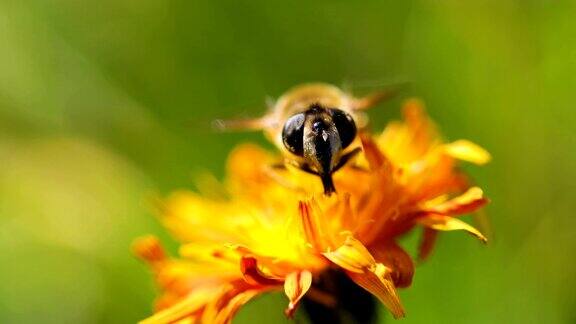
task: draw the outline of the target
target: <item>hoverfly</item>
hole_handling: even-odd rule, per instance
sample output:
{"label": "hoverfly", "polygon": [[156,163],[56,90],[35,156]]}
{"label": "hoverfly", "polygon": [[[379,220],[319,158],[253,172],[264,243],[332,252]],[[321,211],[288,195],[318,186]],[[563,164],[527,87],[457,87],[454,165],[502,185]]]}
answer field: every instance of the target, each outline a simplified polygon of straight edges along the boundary
{"label": "hoverfly", "polygon": [[216,121],[216,126],[221,129],[244,129],[263,130],[266,136],[270,140],[284,153],[285,162],[295,166],[301,170],[318,176],[322,182],[325,196],[337,192],[332,179],[333,173],[337,171],[361,151],[361,147],[351,147],[359,131],[367,126],[367,118],[364,111],[392,95],[394,91],[387,91],[377,92],[362,98],[356,98],[337,87],[329,84],[319,83],[302,84],[293,88],[281,96],[277,101],[270,105],[269,112],[261,118],[245,120]]}

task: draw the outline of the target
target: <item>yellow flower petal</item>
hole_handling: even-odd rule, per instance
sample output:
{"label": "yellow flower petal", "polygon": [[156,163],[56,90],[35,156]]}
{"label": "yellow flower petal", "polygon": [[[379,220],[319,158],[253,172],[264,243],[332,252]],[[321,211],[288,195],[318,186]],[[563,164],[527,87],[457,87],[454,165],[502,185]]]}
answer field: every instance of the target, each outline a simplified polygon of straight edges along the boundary
{"label": "yellow flower petal", "polygon": [[290,273],[285,280],[284,286],[284,290],[286,295],[289,299],[289,304],[286,310],[285,309],[285,314],[291,319],[297,307],[300,300],[306,293],[310,289],[312,282],[312,275],[310,271],[304,270]]}
{"label": "yellow flower petal", "polygon": [[480,165],[486,164],[491,160],[491,156],[486,150],[475,144],[467,140],[459,140],[454,142],[444,145],[444,149],[446,153],[454,158],[465,161]]}
{"label": "yellow flower petal", "polygon": [[403,307],[400,302],[396,289],[387,268],[378,262],[372,270],[364,273],[348,272],[348,276],[357,284],[365,289],[374,295],[388,308],[395,318],[400,318],[406,316]]}
{"label": "yellow flower petal", "polygon": [[434,214],[451,215],[458,215],[472,212],[487,204],[489,200],[483,196],[483,191],[477,187],[472,187],[463,194],[447,201],[434,205],[428,203],[429,207],[424,207],[422,211]]}
{"label": "yellow flower petal", "polygon": [[407,252],[395,242],[391,241],[387,241],[374,245],[370,246],[370,251],[378,263],[382,263],[384,265],[390,270],[390,274],[396,287],[400,287],[402,288],[410,286],[411,284],[414,273],[414,262]]}
{"label": "yellow flower petal", "polygon": [[475,228],[460,220],[459,219],[444,215],[432,214],[417,219],[417,223],[432,229],[442,231],[446,231],[463,230],[471,234],[479,239],[484,243],[487,243],[487,238]]}
{"label": "yellow flower petal", "polygon": [[203,323],[226,324],[232,323],[233,318],[240,308],[254,297],[260,293],[259,291],[255,290],[247,290],[236,295],[232,297],[218,313],[215,317],[207,316],[203,317]]}
{"label": "yellow flower petal", "polygon": [[359,285],[377,297],[392,313],[395,318],[404,317],[404,311],[398,296],[389,270],[382,263],[376,263],[375,259],[361,242],[349,235],[343,245],[333,252],[323,253],[328,259],[346,270],[349,277]]}
{"label": "yellow flower petal", "polygon": [[345,241],[344,244],[334,251],[326,252],[322,254],[328,259],[339,266],[349,271],[357,273],[363,273],[368,269],[374,267],[376,261],[363,244],[359,241],[351,236],[348,236]]}
{"label": "yellow flower petal", "polygon": [[205,306],[207,300],[215,299],[220,293],[218,289],[207,289],[202,291],[198,290],[188,296],[169,308],[163,310],[146,319],[139,322],[141,324],[166,324],[175,322],[189,316]]}
{"label": "yellow flower petal", "polygon": [[310,244],[317,250],[321,250],[323,245],[322,243],[323,241],[319,232],[318,234],[319,228],[313,213],[312,208],[309,202],[299,201],[299,211],[302,227],[306,241]]}

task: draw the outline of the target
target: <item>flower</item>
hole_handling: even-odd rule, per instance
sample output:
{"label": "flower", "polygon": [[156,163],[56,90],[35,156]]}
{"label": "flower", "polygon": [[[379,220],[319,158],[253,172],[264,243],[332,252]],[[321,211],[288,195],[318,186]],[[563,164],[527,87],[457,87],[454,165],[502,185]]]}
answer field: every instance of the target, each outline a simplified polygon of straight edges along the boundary
{"label": "flower", "polygon": [[323,196],[321,182],[315,177],[288,166],[284,169],[271,168],[279,157],[253,145],[241,145],[232,152],[228,161],[228,175],[223,185],[210,185],[204,194],[183,191],[174,193],[159,205],[162,222],[181,243],[179,258],[168,257],[156,238],[150,236],[139,239],[134,245],[135,253],[147,262],[154,272],[161,294],[156,303],[156,313],[142,323],[169,323],[181,321],[212,323],[228,323],[243,304],[261,293],[283,289],[289,301],[285,313],[291,317],[305,294],[326,304],[334,303],[330,296],[314,290],[315,279],[324,272],[335,268],[347,274],[352,281],[378,298],[397,319],[405,314],[396,289],[410,286],[414,272],[414,260],[397,242],[399,237],[417,227],[424,227],[419,258],[425,258],[431,251],[439,231],[465,230],[485,243],[486,238],[476,229],[460,220],[458,216],[476,211],[488,202],[480,188],[470,186],[467,178],[457,167],[458,159],[482,165],[491,159],[485,150],[466,140],[444,143],[418,100],[408,100],[403,109],[404,121],[390,123],[380,135],[360,134],[356,144],[362,147],[364,153],[333,176],[339,194]]}

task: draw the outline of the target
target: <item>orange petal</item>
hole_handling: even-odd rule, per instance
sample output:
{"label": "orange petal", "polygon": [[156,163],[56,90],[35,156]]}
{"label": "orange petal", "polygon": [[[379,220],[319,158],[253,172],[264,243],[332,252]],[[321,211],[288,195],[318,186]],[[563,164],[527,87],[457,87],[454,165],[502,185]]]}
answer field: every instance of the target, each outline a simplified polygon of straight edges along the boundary
{"label": "orange petal", "polygon": [[364,273],[347,272],[348,276],[357,284],[365,289],[377,297],[391,312],[395,318],[404,317],[405,313],[400,301],[388,269],[382,264],[378,262],[372,270]]}
{"label": "orange petal", "polygon": [[376,296],[391,311],[395,318],[404,317],[404,311],[398,296],[389,271],[382,263],[376,263],[375,259],[361,242],[350,236],[346,238],[343,245],[333,252],[324,253],[325,257],[346,270],[349,277],[360,286]]}
{"label": "orange petal", "polygon": [[205,306],[199,313],[197,318],[189,317],[191,319],[190,323],[203,323],[226,324],[231,323],[233,317],[242,305],[246,303],[255,296],[266,291],[271,289],[270,287],[256,286],[252,286],[241,280],[233,281],[219,287],[217,296],[205,300]]}
{"label": "orange petal", "polygon": [[299,202],[299,211],[302,229],[307,242],[317,251],[324,251],[329,244],[329,239],[325,233],[326,229],[325,220],[320,211],[319,206],[316,200],[312,199],[306,202],[302,201]]}
{"label": "orange petal", "polygon": [[244,280],[249,284],[265,286],[273,285],[277,285],[281,284],[281,281],[271,277],[267,276],[258,269],[257,263],[257,259],[253,257],[249,256],[243,256],[240,263],[241,267],[241,271],[244,276]]}
{"label": "orange petal", "polygon": [[434,246],[437,240],[438,235],[438,231],[426,227],[424,229],[418,250],[418,261],[425,261],[431,253]]}
{"label": "orange petal", "polygon": [[311,209],[310,203],[301,201],[299,203],[299,211],[302,227],[306,241],[310,243],[314,247],[317,249],[319,248],[318,243],[319,245],[320,238],[317,232],[317,227],[314,221]]}
{"label": "orange petal", "polygon": [[467,140],[459,140],[454,142],[444,145],[444,149],[447,154],[454,158],[465,161],[480,165],[486,164],[491,160],[491,156],[486,150],[475,144]]}
{"label": "orange petal", "polygon": [[209,262],[217,260],[226,261],[236,264],[240,259],[243,254],[239,253],[238,248],[220,244],[207,244],[185,243],[179,247],[179,255],[183,258],[193,260],[196,262]]}
{"label": "orange petal", "polygon": [[289,303],[288,307],[285,311],[286,316],[292,318],[300,300],[306,293],[310,289],[312,282],[312,275],[310,271],[304,270],[290,273],[286,278],[284,285],[284,290],[286,295],[289,299]]}
{"label": "orange petal", "polygon": [[472,212],[487,204],[489,200],[483,196],[483,191],[477,187],[472,187],[463,194],[445,202],[428,207],[423,208],[423,211],[429,213],[447,215],[458,215]]}
{"label": "orange petal", "polygon": [[424,102],[417,98],[410,98],[403,103],[402,112],[405,120],[410,124],[420,124],[429,119],[425,111]]}
{"label": "orange petal", "polygon": [[373,268],[376,262],[374,258],[361,242],[349,235],[345,240],[344,244],[334,251],[326,252],[322,254],[332,262],[349,271],[357,273],[363,273],[368,269]]}
{"label": "orange petal", "polygon": [[420,224],[429,228],[440,231],[446,231],[463,230],[473,235],[479,239],[484,243],[487,243],[487,238],[475,228],[460,220],[446,215],[431,214],[418,218],[417,221]]}
{"label": "orange petal", "polygon": [[152,235],[148,235],[137,239],[133,244],[132,247],[133,252],[139,257],[144,260],[152,266],[154,266],[166,260],[166,255],[157,237]]}
{"label": "orange petal", "polygon": [[139,322],[141,324],[160,324],[173,323],[186,317],[198,311],[206,305],[207,301],[217,298],[220,293],[219,289],[208,289],[204,290],[198,290],[188,296],[179,302],[168,308],[161,311],[146,319]]}
{"label": "orange petal", "polygon": [[386,242],[375,246],[370,246],[370,250],[376,261],[385,265],[391,272],[391,276],[396,287],[407,287],[411,285],[412,280],[414,273],[414,262],[407,252],[395,242]]}
{"label": "orange petal", "polygon": [[405,123],[408,127],[408,134],[412,140],[406,144],[412,146],[411,150],[423,154],[431,148],[434,142],[438,140],[439,136],[435,125],[427,114],[424,104],[421,100],[412,97],[405,102],[402,109],[402,113]]}
{"label": "orange petal", "polygon": [[379,168],[386,163],[390,163],[378,147],[377,145],[371,137],[365,134],[360,134],[360,137],[365,157],[371,169],[375,170]]}
{"label": "orange petal", "polygon": [[261,292],[257,290],[248,290],[243,292],[242,292],[231,298],[219,312],[215,318],[209,318],[203,321],[205,323],[223,324],[227,324],[232,323],[232,319],[241,307],[249,301]]}

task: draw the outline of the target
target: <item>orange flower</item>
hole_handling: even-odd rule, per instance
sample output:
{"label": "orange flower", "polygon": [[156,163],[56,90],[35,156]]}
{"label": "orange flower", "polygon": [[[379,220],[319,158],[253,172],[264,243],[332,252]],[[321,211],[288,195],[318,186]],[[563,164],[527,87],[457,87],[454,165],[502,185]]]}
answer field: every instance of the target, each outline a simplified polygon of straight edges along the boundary
{"label": "orange flower", "polygon": [[292,168],[277,170],[271,167],[279,158],[253,145],[243,145],[233,151],[228,162],[228,176],[222,188],[213,191],[213,198],[186,191],[174,193],[161,204],[161,220],[182,244],[177,259],[166,256],[157,239],[150,237],[139,239],[134,246],[135,252],[150,264],[162,293],[156,304],[157,313],[142,323],[168,323],[177,322],[228,323],[241,306],[255,296],[264,292],[283,289],[288,298],[287,315],[291,317],[305,293],[325,304],[334,303],[330,296],[314,290],[314,283],[321,273],[331,269],[339,269],[357,284],[378,298],[397,319],[405,314],[395,289],[410,286],[414,271],[413,260],[396,241],[399,237],[418,226],[425,228],[419,256],[425,258],[432,249],[438,231],[464,230],[485,242],[486,238],[477,230],[456,217],[476,211],[487,203],[480,188],[469,186],[467,179],[456,167],[458,159],[482,165],[489,161],[489,153],[467,140],[444,143],[418,101],[412,100],[404,104],[404,122],[393,122],[377,137],[363,132],[357,140],[363,149],[363,154],[333,175],[338,194],[330,196],[322,195],[322,186],[318,178]]}

